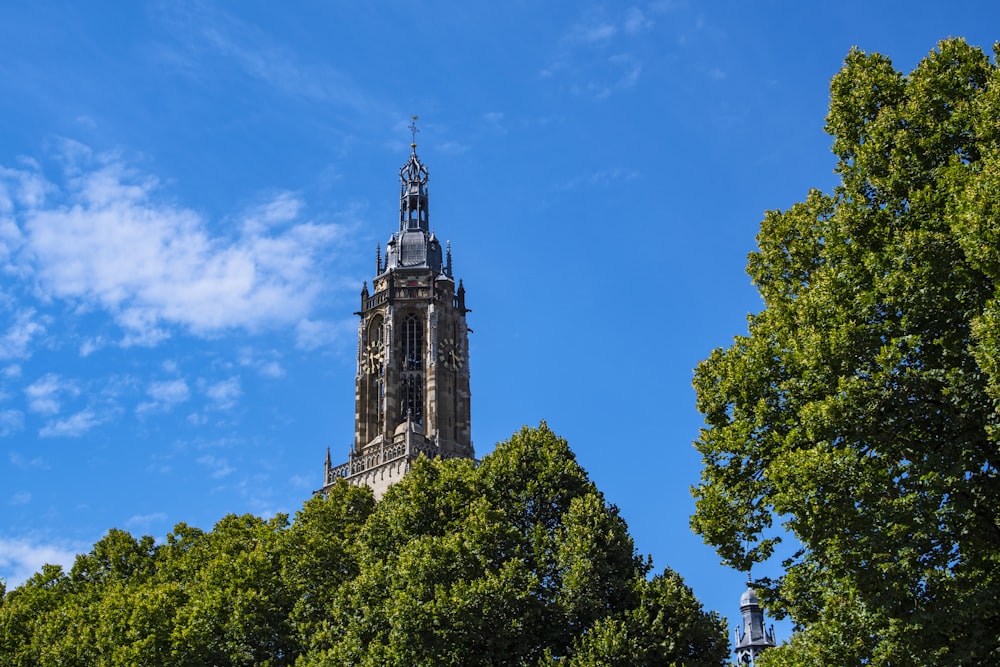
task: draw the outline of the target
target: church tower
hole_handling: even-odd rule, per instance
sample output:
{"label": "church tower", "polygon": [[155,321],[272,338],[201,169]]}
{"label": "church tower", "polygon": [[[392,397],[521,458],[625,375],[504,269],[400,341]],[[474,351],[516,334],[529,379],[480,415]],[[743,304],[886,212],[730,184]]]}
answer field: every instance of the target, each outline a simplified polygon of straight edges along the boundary
{"label": "church tower", "polygon": [[414,135],[410,157],[400,170],[400,209],[398,229],[386,242],[384,259],[378,248],[371,292],[366,281],[360,299],[355,402],[356,406],[354,443],[347,463],[332,467],[328,450],[322,493],[341,477],[356,485],[369,485],[379,499],[389,486],[404,476],[417,456],[474,458],[471,424],[467,313],[464,285],[453,278],[450,243],[444,248],[429,225],[428,171],[416,154],[415,125],[409,126]]}
{"label": "church tower", "polygon": [[748,576],[748,589],[742,594],[740,604],[742,620],[742,627],[735,630],[736,642],[734,650],[739,665],[754,665],[761,652],[776,645],[773,626],[769,630],[765,628],[765,618],[756,593],[750,585],[750,581]]}

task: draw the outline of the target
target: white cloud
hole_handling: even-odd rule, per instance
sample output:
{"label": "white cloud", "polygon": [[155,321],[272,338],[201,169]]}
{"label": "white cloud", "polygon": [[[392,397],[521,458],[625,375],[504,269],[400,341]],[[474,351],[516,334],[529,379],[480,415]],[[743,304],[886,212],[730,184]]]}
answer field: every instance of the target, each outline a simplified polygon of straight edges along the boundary
{"label": "white cloud", "polygon": [[296,346],[302,350],[310,351],[333,344],[337,341],[347,340],[350,335],[357,327],[356,320],[344,320],[335,322],[327,321],[315,321],[304,319],[298,323],[296,335]]}
{"label": "white cloud", "polygon": [[79,394],[79,390],[73,382],[64,380],[54,373],[47,373],[26,388],[25,393],[27,397],[29,409],[33,412],[44,415],[53,415],[58,413],[62,407],[60,401],[63,396],[75,396]]}
{"label": "white cloud", "polygon": [[[570,26],[559,41],[557,52],[550,63],[539,74],[546,78],[560,74],[569,79],[568,88],[573,93],[600,99],[631,89],[638,83],[643,67],[643,62],[636,54],[643,51],[641,44],[642,35],[653,26],[653,22],[644,11],[632,6],[621,15],[609,17],[602,11],[597,12],[591,11],[583,18]],[[651,12],[660,12],[663,8],[649,8]],[[615,54],[609,54],[610,49],[615,49]]]}
{"label": "white cloud", "polygon": [[284,376],[286,372],[282,365],[272,357],[281,356],[275,351],[264,354],[272,359],[260,358],[261,355],[252,348],[246,347],[240,350],[239,362],[241,366],[248,367],[254,369],[263,377],[272,379],[276,379]]}
{"label": "white cloud", "polygon": [[280,224],[291,222],[297,218],[303,208],[303,202],[291,192],[283,192],[277,194],[270,200],[248,210],[244,215],[243,226],[244,232],[250,234],[258,234]]}
{"label": "white cloud", "polygon": [[[9,213],[19,206],[33,207],[39,205],[51,187],[35,168],[38,164],[29,159],[21,158],[30,169],[26,170],[6,168],[0,165],[0,213]],[[0,239],[4,238],[0,234]]]}
{"label": "white cloud", "polygon": [[176,403],[186,401],[190,393],[186,382],[182,379],[152,383],[147,391],[149,395],[158,401],[166,403]]}
{"label": "white cloud", "polygon": [[652,27],[653,23],[639,8],[631,7],[626,11],[626,15],[624,21],[624,30],[629,33],[634,33],[642,31]]}
{"label": "white cloud", "polygon": [[[20,223],[17,262],[32,277],[40,297],[61,299],[88,309],[96,307],[109,312],[124,332],[121,344],[153,346],[170,336],[175,326],[198,335],[210,335],[229,329],[256,330],[292,326],[309,317],[330,280],[322,270],[346,236],[341,225],[302,220],[304,202],[292,192],[279,192],[241,215],[235,237],[212,235],[207,221],[195,211],[157,200],[158,180],[130,169],[118,156],[93,156],[86,146],[64,141],[65,179],[60,186],[39,187],[39,193],[6,196]],[[31,340],[46,331],[31,310],[24,310],[0,337],[0,358],[27,357]],[[79,351],[84,357],[105,343],[101,338],[84,340]],[[3,173],[20,175],[22,181],[38,181],[33,175],[8,169]],[[0,239],[11,237],[8,220]]]}
{"label": "white cloud", "polygon": [[265,377],[274,379],[282,377],[285,375],[285,369],[276,361],[262,363],[258,367],[258,372]]}
{"label": "white cloud", "polygon": [[211,469],[211,477],[217,479],[225,477],[232,473],[235,469],[229,466],[227,459],[210,455],[205,455],[197,459],[198,463]]}
{"label": "white cloud", "polygon": [[37,543],[27,539],[15,539],[0,537],[0,575],[5,579],[8,589],[22,584],[46,564],[61,565],[66,571],[71,567],[80,548],[71,544],[53,544]]}
{"label": "white cloud", "polygon": [[10,499],[9,502],[10,505],[23,505],[28,503],[31,501],[32,495],[30,492],[25,491],[21,491],[13,494]]}
{"label": "white cloud", "polygon": [[168,381],[154,382],[147,387],[147,395],[152,399],[139,404],[135,410],[139,413],[158,411],[168,411],[175,406],[188,400],[190,391],[186,381],[182,379],[177,379]]}
{"label": "white cloud", "polygon": [[90,409],[86,409],[62,420],[51,422],[39,430],[40,437],[78,437],[105,421]]}
{"label": "white cloud", "polygon": [[103,341],[101,337],[86,338],[80,345],[79,350],[80,357],[87,357],[94,352],[102,347]]}
{"label": "white cloud", "polygon": [[8,456],[10,463],[14,466],[20,469],[38,468],[47,470],[49,467],[45,459],[41,457],[37,457],[27,460],[18,453],[11,451]]}
{"label": "white cloud", "polygon": [[134,515],[125,521],[125,526],[132,529],[137,528],[141,530],[147,530],[152,524],[162,522],[167,519],[167,514],[163,512],[155,512],[148,514]]}
{"label": "white cloud", "polygon": [[35,312],[30,309],[22,309],[15,314],[13,323],[7,327],[6,331],[0,334],[0,359],[20,359],[30,357],[29,348],[32,339],[45,332],[44,326],[35,320]]}
{"label": "white cloud", "polygon": [[[11,267],[7,266],[7,263],[17,250],[23,245],[24,241],[23,235],[14,220],[4,217],[0,217],[0,268],[10,272]],[[2,189],[2,183],[0,183],[0,210],[7,208],[12,208],[13,204],[9,199],[4,199],[5,194]]]}
{"label": "white cloud", "polygon": [[228,409],[234,406],[241,395],[242,391],[239,377],[235,376],[224,381],[211,385],[207,388],[205,393],[214,402],[216,409]]}
{"label": "white cloud", "polygon": [[572,28],[567,38],[569,41],[586,43],[588,44],[608,41],[616,35],[618,31],[615,25],[608,23],[599,23],[590,25],[578,24]]}
{"label": "white cloud", "polygon": [[0,437],[4,437],[13,433],[20,431],[23,427],[23,412],[13,409],[7,409],[5,410],[0,410]]}

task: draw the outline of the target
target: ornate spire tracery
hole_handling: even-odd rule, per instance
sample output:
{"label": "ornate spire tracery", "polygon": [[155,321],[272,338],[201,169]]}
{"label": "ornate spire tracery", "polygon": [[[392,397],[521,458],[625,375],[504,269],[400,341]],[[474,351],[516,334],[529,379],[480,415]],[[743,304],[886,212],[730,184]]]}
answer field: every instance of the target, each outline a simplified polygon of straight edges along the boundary
{"label": "ornate spire tracery", "polygon": [[417,130],[415,123],[418,117],[414,116],[410,128],[413,139],[411,146],[411,155],[408,161],[400,170],[401,192],[400,215],[400,231],[415,230],[429,231],[428,208],[428,194],[427,185],[429,173],[417,156],[415,137]]}

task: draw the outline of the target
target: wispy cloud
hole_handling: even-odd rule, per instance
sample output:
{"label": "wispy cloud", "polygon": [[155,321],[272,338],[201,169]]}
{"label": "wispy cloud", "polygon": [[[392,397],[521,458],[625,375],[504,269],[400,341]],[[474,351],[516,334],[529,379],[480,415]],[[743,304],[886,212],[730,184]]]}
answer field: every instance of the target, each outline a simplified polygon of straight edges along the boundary
{"label": "wispy cloud", "polygon": [[563,183],[559,186],[559,190],[573,190],[582,187],[605,187],[615,182],[630,181],[639,177],[639,173],[635,170],[619,167],[614,167],[595,171],[590,173],[578,176]]}
{"label": "wispy cloud", "polygon": [[29,409],[33,412],[44,415],[53,415],[59,413],[61,409],[61,401],[63,397],[76,397],[79,393],[79,389],[74,382],[66,380],[55,374],[49,372],[37,380],[25,389]]}
{"label": "wispy cloud", "polygon": [[76,555],[83,546],[64,543],[44,543],[22,538],[10,538],[0,537],[0,574],[5,580],[9,589],[22,584],[46,564],[60,565],[68,570],[74,562]]}
{"label": "wispy cloud", "polygon": [[139,414],[161,411],[169,411],[175,406],[188,400],[190,396],[190,390],[184,378],[164,381],[154,382],[147,387],[147,395],[149,400],[141,402],[136,409]]}
{"label": "wispy cloud", "polygon": [[268,353],[262,354],[248,347],[245,347],[240,350],[239,362],[241,366],[248,367],[255,370],[263,377],[271,379],[279,378],[285,376],[285,370],[277,359],[280,355],[274,351]]}
{"label": "wispy cloud", "polygon": [[653,28],[655,23],[651,15],[669,10],[666,6],[652,5],[645,9],[633,6],[619,12],[590,10],[570,24],[559,41],[555,54],[540,72],[542,78],[561,78],[571,93],[601,99],[632,89],[638,84],[643,68],[643,62],[640,36]]}
{"label": "wispy cloud", "polygon": [[319,320],[306,320],[299,321],[296,332],[296,346],[301,349],[309,351],[337,343],[344,344],[357,328],[356,320],[341,320],[337,321]]}
{"label": "wispy cloud", "polygon": [[78,437],[107,420],[106,417],[101,417],[93,409],[85,409],[64,419],[52,421],[39,430],[39,437]]}
{"label": "wispy cloud", "polygon": [[439,152],[446,154],[457,155],[470,151],[470,146],[461,142],[451,140],[449,141],[445,141],[441,143],[436,147]]}
{"label": "wispy cloud", "polygon": [[257,366],[258,371],[262,376],[274,379],[282,377],[285,375],[285,371],[281,364],[276,361],[270,361],[268,362],[263,362]]}
{"label": "wispy cloud", "polygon": [[27,308],[18,310],[14,315],[13,323],[8,326],[5,331],[0,332],[0,359],[22,359],[30,356],[30,345],[32,340],[45,332],[45,328],[38,320],[34,310]]}
{"label": "wispy cloud", "polygon": [[242,394],[242,389],[239,377],[234,376],[226,380],[208,386],[205,392],[207,397],[211,400],[216,409],[224,410],[232,408],[236,403]]}
{"label": "wispy cloud", "polygon": [[614,24],[606,22],[598,23],[582,23],[572,26],[570,30],[564,39],[564,42],[589,44],[602,43],[606,42],[613,38],[618,32],[617,28]]}
{"label": "wispy cloud", "polygon": [[628,33],[637,33],[652,28],[654,23],[643,10],[636,7],[630,7],[626,11],[623,23],[624,30]]}
{"label": "wispy cloud", "polygon": [[300,489],[311,489],[317,485],[317,479],[313,476],[300,475],[293,475],[289,480],[289,482],[293,488]]}
{"label": "wispy cloud", "polygon": [[370,116],[389,113],[386,106],[373,97],[346,72],[326,64],[301,59],[293,47],[275,40],[272,34],[216,7],[200,3],[164,3],[160,17],[178,43],[164,46],[163,57],[199,77],[209,77],[207,63],[213,63],[213,69],[219,69],[212,60],[213,56],[233,66],[244,75],[283,95],[325,102]]}
{"label": "wispy cloud", "polygon": [[19,432],[23,427],[24,415],[20,410],[13,409],[0,410],[0,437],[4,437],[13,433]]}
{"label": "wispy cloud", "polygon": [[210,469],[211,478],[220,479],[231,474],[234,470],[225,458],[218,457],[211,455],[205,455],[197,458],[198,463]]}
{"label": "wispy cloud", "polygon": [[13,494],[10,499],[9,502],[10,505],[22,505],[26,504],[30,502],[32,498],[32,493],[25,491],[21,491]]}
{"label": "wispy cloud", "polygon": [[45,469],[49,468],[47,461],[42,457],[36,457],[29,459],[27,459],[17,452],[13,451],[9,453],[8,458],[11,464],[17,468],[24,470],[32,468]]}
{"label": "wispy cloud", "polygon": [[125,521],[125,526],[131,529],[148,530],[153,524],[162,523],[167,519],[167,514],[163,512],[154,512],[154,513],[134,515]]}

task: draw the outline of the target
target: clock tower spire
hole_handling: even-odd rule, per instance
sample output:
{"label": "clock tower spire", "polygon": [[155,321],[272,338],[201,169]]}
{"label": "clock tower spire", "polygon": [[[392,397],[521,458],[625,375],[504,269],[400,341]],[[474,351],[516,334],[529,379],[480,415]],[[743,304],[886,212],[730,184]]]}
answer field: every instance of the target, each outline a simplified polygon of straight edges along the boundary
{"label": "clock tower spire", "polygon": [[323,492],[342,476],[354,484],[371,486],[377,498],[404,475],[418,455],[473,458],[468,357],[468,328],[466,324],[465,288],[452,277],[450,243],[445,261],[441,243],[429,226],[428,171],[417,156],[415,115],[410,127],[413,138],[410,157],[400,170],[400,211],[398,228],[386,243],[384,256],[377,250],[377,266],[370,293],[366,284],[361,295],[356,382],[355,438],[347,463],[335,466],[326,461]]}

